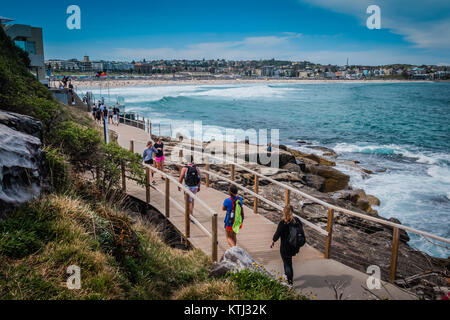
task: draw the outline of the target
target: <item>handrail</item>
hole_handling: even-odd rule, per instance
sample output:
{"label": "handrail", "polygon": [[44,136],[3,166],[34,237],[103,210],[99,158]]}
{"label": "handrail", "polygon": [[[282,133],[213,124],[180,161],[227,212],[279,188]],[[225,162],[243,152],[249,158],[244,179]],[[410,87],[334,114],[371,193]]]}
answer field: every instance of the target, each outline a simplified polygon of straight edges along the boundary
{"label": "handrail", "polygon": [[[283,207],[267,199],[260,195],[259,195],[243,186],[239,185],[238,183],[231,180],[208,170],[202,169],[202,172],[204,172],[230,183],[235,185],[239,188],[259,199],[273,207],[281,211],[283,211]],[[315,230],[323,235],[327,236],[328,232],[319,227],[305,219],[299,216],[294,214],[294,216],[295,216],[301,220],[304,224]]]}
{"label": "handrail", "polygon": [[[212,235],[194,216],[190,215],[190,219],[205,233],[206,233],[211,239]],[[169,198],[171,202],[181,211],[185,210],[184,209],[174,198],[170,197]],[[156,188],[154,188],[156,191],[163,195],[165,195],[166,194],[162,191]]]}
{"label": "handrail", "polygon": [[151,169],[150,170],[154,171],[164,176],[174,183],[176,185],[181,188],[194,199],[208,210],[212,215],[217,214],[217,212],[213,209],[209,207],[206,203],[193,193],[185,186],[179,183],[176,179],[164,172],[158,169],[147,164],[142,165]]}
{"label": "handrail", "polygon": [[[367,220],[390,226],[391,227],[401,229],[407,231],[430,238],[446,243],[450,244],[450,240],[427,232],[418,230],[414,228],[406,226],[392,222],[373,217],[350,210],[333,205],[312,196],[292,187],[275,180],[262,174],[248,168],[240,164],[233,161],[227,160],[226,157],[222,158],[216,157],[212,155],[208,154],[207,156],[211,158],[227,162],[243,169],[248,172],[268,181],[300,195],[308,199],[329,209],[330,209]],[[203,155],[205,153],[192,150],[185,149],[188,151],[195,153],[199,153]]]}

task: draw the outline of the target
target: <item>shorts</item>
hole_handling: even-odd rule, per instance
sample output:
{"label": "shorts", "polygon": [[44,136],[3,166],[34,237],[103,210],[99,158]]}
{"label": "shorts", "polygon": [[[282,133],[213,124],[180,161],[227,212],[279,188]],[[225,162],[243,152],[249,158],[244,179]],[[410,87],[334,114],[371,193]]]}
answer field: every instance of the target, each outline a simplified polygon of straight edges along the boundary
{"label": "shorts", "polygon": [[[232,226],[225,226],[226,231],[234,231]],[[240,229],[242,229],[243,223],[242,223],[240,227]]]}
{"label": "shorts", "polygon": [[114,116],[113,114],[113,121],[114,123],[118,123],[118,117],[116,113]]}
{"label": "shorts", "polygon": [[[191,187],[189,186],[185,186],[194,194],[196,194],[198,191],[198,186]],[[191,202],[192,203],[194,199],[190,196],[189,198],[189,202]]]}
{"label": "shorts", "polygon": [[163,156],[159,157],[156,157],[155,159],[157,163],[159,163],[165,160],[165,157]]}
{"label": "shorts", "polygon": [[153,159],[151,159],[143,162],[146,164],[150,164],[153,165]]}

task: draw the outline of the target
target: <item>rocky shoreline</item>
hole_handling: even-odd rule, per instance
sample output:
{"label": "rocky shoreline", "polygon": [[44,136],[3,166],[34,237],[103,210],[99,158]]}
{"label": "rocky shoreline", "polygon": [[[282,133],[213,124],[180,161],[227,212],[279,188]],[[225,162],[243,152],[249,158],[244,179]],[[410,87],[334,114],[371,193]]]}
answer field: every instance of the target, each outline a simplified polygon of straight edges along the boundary
{"label": "rocky shoreline", "polygon": [[[326,147],[314,146],[310,149],[317,148],[323,152],[322,156],[295,150],[286,146],[281,145],[272,149],[272,153],[279,156],[279,169],[274,169],[262,164],[246,164],[247,167],[304,192],[328,203],[391,222],[402,223],[396,218],[387,219],[379,216],[375,207],[380,205],[380,200],[373,195],[366,194],[363,189],[354,189],[349,183],[351,177],[335,169],[337,156],[336,152]],[[392,227],[336,212],[334,222],[331,258],[365,273],[370,265],[380,266],[382,280],[388,280],[389,276],[392,247]],[[409,237],[405,231],[400,231],[400,240],[396,284],[417,294],[420,299],[438,299],[448,292],[450,260],[433,257],[408,245]],[[327,222],[327,209],[295,193],[291,193],[291,204],[298,215],[325,229]],[[222,144],[224,154],[236,157],[244,151],[248,160],[249,144],[244,142],[236,143],[212,141],[201,144],[203,151],[216,150],[217,144]],[[284,206],[284,190],[264,180],[259,180],[259,194],[279,205]],[[275,223],[279,222],[281,213],[259,200],[257,212]],[[312,229],[305,227],[308,243],[323,253],[325,238]],[[235,168],[235,181],[253,191],[254,179],[253,175],[239,168]],[[215,171],[226,177],[230,176],[230,166],[223,164],[210,164],[210,170]],[[178,154],[178,140],[166,137],[167,159],[170,159],[171,150]],[[229,187],[227,182],[210,177],[210,187],[224,191]],[[169,160],[166,167],[175,173],[179,171],[179,165]],[[350,161],[352,165],[358,168],[366,175],[377,174],[358,166],[358,161]],[[244,195],[244,203],[253,208],[253,197]],[[200,144],[196,144],[195,150],[200,151]],[[200,164],[199,168],[204,168],[204,164]],[[189,154],[185,149],[184,154]]]}

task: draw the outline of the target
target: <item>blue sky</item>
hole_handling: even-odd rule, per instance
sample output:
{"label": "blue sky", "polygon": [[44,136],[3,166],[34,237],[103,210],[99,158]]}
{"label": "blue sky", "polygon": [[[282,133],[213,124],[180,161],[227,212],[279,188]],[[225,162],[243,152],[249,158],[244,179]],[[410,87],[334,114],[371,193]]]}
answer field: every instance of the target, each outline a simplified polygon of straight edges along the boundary
{"label": "blue sky", "polygon": [[[85,0],[79,1],[4,1],[0,7],[0,15],[15,19],[17,23],[29,24],[43,27],[46,58],[81,59],[84,54],[94,59],[122,60],[159,59],[203,59],[218,58],[243,60],[250,59],[270,59],[307,60],[318,63],[345,64],[348,56],[351,64],[363,64],[372,65],[394,63],[433,64],[450,64],[450,1],[446,0],[298,0],[246,0],[210,1],[196,0],[174,1],[153,0],[141,1],[132,0],[122,1]],[[66,8],[74,3],[81,8],[81,30],[68,30],[66,26]],[[370,30],[366,27],[367,7],[373,3],[381,8],[381,30]]]}

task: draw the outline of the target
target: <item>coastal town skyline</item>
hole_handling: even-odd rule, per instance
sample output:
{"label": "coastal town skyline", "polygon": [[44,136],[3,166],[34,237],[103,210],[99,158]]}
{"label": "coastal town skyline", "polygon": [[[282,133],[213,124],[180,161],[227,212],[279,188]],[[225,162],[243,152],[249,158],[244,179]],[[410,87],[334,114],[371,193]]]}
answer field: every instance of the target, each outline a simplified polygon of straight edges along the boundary
{"label": "coastal town skyline", "polygon": [[[429,3],[415,0],[405,5],[404,1],[378,1],[374,3],[365,0],[356,2],[345,0],[334,1],[286,0],[280,2],[266,1],[231,1],[224,3],[200,1],[194,3],[175,1],[164,3],[130,1],[126,2],[79,1],[75,3],[50,1],[46,7],[32,1],[25,13],[17,3],[4,3],[1,15],[14,19],[19,23],[35,25],[43,28],[46,59],[61,59],[66,60],[87,55],[93,60],[126,61],[148,59],[187,60],[204,59],[247,60],[270,59],[300,61],[312,61],[318,64],[345,65],[348,57],[353,65],[363,65],[372,66],[394,64],[433,65],[450,65],[450,43],[446,35],[450,25],[450,3],[438,0]],[[80,30],[69,30],[66,26],[67,8],[74,3],[81,9]],[[372,3],[380,7],[381,28],[371,30],[365,25],[369,15],[366,10]]]}
{"label": "coastal town skyline", "polygon": [[381,78],[390,79],[443,80],[450,79],[450,66],[423,65],[417,66],[409,64],[402,64],[371,66],[351,65],[348,59],[346,65],[317,64],[309,61],[269,60],[227,60],[223,59],[179,60],[146,60],[126,62],[101,60],[91,61],[89,56],[84,56],[83,61],[75,58],[67,60],[57,59],[51,59],[44,62],[49,74],[56,73],[69,73],[95,76],[101,72],[117,75],[155,75],[162,76],[167,75],[179,78],[186,77],[198,78],[228,76],[233,77],[259,78],[263,77],[270,78],[332,79],[344,79],[351,80]]}

